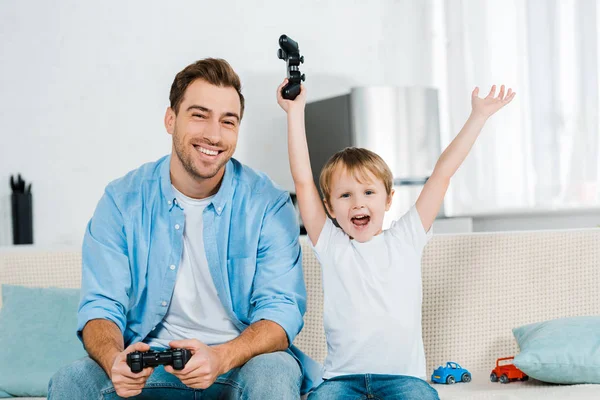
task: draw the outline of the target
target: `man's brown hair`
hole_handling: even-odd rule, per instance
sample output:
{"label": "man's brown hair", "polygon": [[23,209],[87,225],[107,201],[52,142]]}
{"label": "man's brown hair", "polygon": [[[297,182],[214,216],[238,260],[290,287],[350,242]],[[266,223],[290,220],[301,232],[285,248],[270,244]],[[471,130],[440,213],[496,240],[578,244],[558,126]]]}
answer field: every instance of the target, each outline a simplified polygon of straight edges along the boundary
{"label": "man's brown hair", "polygon": [[243,116],[245,103],[244,98],[241,92],[241,85],[240,78],[227,61],[222,59],[206,58],[189,65],[177,74],[172,84],[169,97],[171,109],[177,114],[187,88],[191,83],[198,79],[202,79],[211,84],[220,87],[231,87],[235,89],[239,96],[241,105],[240,116],[240,120]]}
{"label": "man's brown hair", "polygon": [[375,177],[383,182],[388,196],[392,193],[393,177],[391,170],[382,158],[375,153],[367,149],[354,147],[348,147],[333,155],[326,163],[321,172],[319,182],[322,193],[327,204],[331,204],[330,200],[332,185],[332,176],[339,165],[361,182],[368,181],[368,177],[367,172],[372,173]]}

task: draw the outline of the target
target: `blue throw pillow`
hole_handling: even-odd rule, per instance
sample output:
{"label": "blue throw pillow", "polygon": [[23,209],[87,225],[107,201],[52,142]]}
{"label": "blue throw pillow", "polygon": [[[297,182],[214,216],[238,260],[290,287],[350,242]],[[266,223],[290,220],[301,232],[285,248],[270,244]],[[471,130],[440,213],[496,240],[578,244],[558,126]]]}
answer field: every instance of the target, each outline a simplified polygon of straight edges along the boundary
{"label": "blue throw pillow", "polygon": [[77,311],[80,293],[80,289],[48,288],[35,288],[7,285],[2,285],[2,307],[0,311],[0,398],[3,392],[15,396],[47,396],[47,388],[49,380],[56,371],[63,366],[86,355],[85,351],[76,336],[77,320]]}
{"label": "blue throw pillow", "polygon": [[521,370],[533,378],[546,382],[565,384],[590,383],[600,384],[600,316],[584,316],[565,318],[531,324],[513,329],[513,333],[519,345],[521,352],[514,359],[514,364]]}

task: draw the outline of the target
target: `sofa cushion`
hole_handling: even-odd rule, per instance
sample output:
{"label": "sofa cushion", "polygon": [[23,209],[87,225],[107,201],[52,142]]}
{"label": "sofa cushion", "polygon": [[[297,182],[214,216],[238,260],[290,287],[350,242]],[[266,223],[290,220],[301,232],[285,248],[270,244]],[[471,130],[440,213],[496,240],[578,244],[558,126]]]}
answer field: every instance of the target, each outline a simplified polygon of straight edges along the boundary
{"label": "sofa cushion", "polygon": [[600,316],[582,316],[578,317],[563,318],[531,324],[516,328],[512,331],[522,351],[514,358],[514,364],[525,373],[534,378],[545,382],[569,384],[578,383],[600,383]]}
{"label": "sofa cushion", "polygon": [[80,289],[52,288],[35,288],[7,285],[2,285],[3,306],[0,310],[0,390],[15,396],[46,396],[49,378],[61,367],[87,354],[76,337],[76,316],[80,293]]}

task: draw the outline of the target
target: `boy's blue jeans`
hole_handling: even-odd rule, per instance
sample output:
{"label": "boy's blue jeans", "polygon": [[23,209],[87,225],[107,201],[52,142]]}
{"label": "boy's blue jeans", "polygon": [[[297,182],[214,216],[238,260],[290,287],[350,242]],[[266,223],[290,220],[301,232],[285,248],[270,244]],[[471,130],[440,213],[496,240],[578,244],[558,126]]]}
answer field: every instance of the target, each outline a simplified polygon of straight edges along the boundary
{"label": "boy's blue jeans", "polygon": [[348,375],[327,379],[309,394],[308,400],[323,400],[327,399],[346,400],[380,399],[391,400],[439,400],[438,392],[425,381],[414,377],[397,375],[361,374],[355,375]]}
{"label": "boy's blue jeans", "polygon": [[[184,399],[188,400],[233,399],[270,399],[299,400],[302,376],[299,364],[290,354],[283,352],[275,352],[254,357],[244,365],[218,377],[214,384],[205,390],[188,388],[175,376],[165,371],[162,366],[156,367],[141,394],[129,399]],[[101,367],[92,359],[85,357],[59,370],[52,378],[49,384],[48,400],[74,400],[78,399],[95,400],[122,399],[116,393],[111,381]]]}

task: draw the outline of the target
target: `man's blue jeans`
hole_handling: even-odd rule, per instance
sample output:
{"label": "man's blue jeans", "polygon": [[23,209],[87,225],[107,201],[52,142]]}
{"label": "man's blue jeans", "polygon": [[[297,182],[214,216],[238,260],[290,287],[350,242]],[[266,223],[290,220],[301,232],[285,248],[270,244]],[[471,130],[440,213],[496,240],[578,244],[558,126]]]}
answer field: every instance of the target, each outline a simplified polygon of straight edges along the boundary
{"label": "man's blue jeans", "polygon": [[[156,368],[147,381],[145,387],[140,395],[132,397],[130,399],[184,399],[188,400],[235,399],[271,399],[299,400],[302,376],[299,364],[291,355],[285,352],[275,352],[254,357],[244,365],[218,377],[214,384],[205,390],[188,388],[175,376],[165,371],[162,366]],[[103,369],[92,359],[85,357],[59,370],[50,380],[48,400],[73,400],[78,399],[95,400],[120,399]]]}
{"label": "man's blue jeans", "polygon": [[348,375],[327,379],[308,395],[308,400],[323,400],[327,399],[346,400],[381,399],[390,400],[439,400],[438,392],[425,381],[414,377],[397,375],[358,374],[356,375]]}

